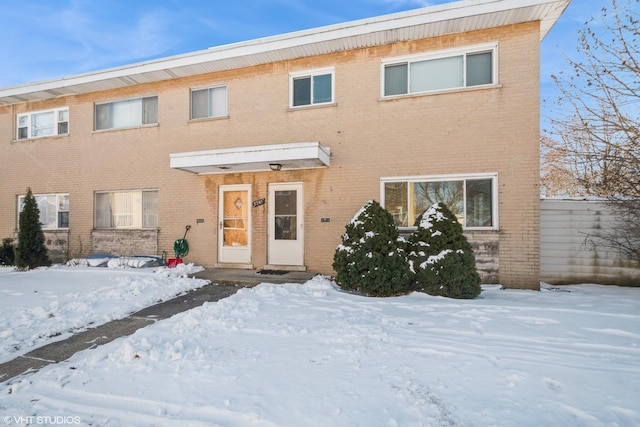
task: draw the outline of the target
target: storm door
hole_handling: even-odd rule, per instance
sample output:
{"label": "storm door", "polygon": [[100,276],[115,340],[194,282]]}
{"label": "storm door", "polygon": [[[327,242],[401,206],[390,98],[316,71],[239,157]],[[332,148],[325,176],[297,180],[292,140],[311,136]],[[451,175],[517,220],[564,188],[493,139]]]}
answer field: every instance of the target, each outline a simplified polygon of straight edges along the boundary
{"label": "storm door", "polygon": [[220,186],[219,201],[218,247],[219,263],[251,263],[251,205],[250,201],[251,185],[226,185]]}
{"label": "storm door", "polygon": [[294,266],[304,266],[304,260],[303,183],[278,183],[269,185],[268,216],[268,265]]}

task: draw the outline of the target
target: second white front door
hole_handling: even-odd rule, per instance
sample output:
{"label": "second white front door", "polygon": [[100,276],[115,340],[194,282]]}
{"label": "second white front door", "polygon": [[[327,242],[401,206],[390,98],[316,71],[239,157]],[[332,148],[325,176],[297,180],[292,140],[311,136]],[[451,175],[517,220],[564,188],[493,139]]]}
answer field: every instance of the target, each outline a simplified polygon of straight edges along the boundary
{"label": "second white front door", "polygon": [[299,266],[304,266],[304,240],[303,183],[275,183],[269,184],[268,215],[268,265]]}
{"label": "second white front door", "polygon": [[220,187],[219,198],[219,241],[218,245],[219,263],[247,264],[251,263],[251,211],[250,207],[251,185],[225,185]]}

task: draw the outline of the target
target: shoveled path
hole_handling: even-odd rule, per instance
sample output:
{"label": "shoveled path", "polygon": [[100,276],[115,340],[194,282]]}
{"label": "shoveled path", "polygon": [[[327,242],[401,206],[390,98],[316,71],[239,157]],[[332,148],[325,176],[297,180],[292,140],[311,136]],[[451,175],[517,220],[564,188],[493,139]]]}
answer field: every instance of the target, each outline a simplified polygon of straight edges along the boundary
{"label": "shoveled path", "polygon": [[105,344],[121,337],[133,334],[137,330],[163,319],[202,305],[206,302],[214,302],[232,295],[243,287],[251,287],[263,282],[276,283],[304,283],[312,277],[312,273],[291,272],[281,275],[258,275],[252,270],[213,269],[194,274],[193,277],[209,280],[209,284],[185,294],[138,311],[122,319],[115,320],[99,326],[79,332],[66,339],[48,344],[0,365],[0,382],[5,382],[22,374],[35,372],[48,365],[66,360],[78,352]]}

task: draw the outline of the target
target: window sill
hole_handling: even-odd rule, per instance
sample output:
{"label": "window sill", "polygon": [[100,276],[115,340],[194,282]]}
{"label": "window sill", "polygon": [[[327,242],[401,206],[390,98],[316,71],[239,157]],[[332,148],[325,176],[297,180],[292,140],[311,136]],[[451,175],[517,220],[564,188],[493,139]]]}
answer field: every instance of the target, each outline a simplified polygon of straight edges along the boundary
{"label": "window sill", "polygon": [[455,93],[474,92],[474,91],[489,90],[498,89],[503,86],[500,84],[485,85],[470,87],[450,89],[433,91],[404,94],[388,96],[384,96],[378,99],[380,102],[402,99],[420,97]]}
{"label": "window sill", "polygon": [[95,130],[92,131],[92,134],[97,134],[111,132],[127,130],[152,128],[159,127],[159,123],[155,123],[153,124],[148,124],[137,126],[114,128]]}
{"label": "window sill", "polygon": [[160,228],[158,227],[151,227],[149,228],[93,228],[92,232],[100,232],[104,231],[107,232],[133,232],[131,231],[140,232],[145,231],[159,232]]}
{"label": "window sill", "polygon": [[194,123],[205,122],[223,120],[229,119],[231,117],[228,115],[223,115],[225,116],[206,117],[193,119],[189,119],[187,123]]}
{"label": "window sill", "polygon": [[317,109],[331,107],[336,107],[339,105],[338,104],[334,102],[332,103],[328,103],[316,104],[297,106],[292,106],[288,107],[287,111],[291,112],[295,111],[304,110]]}
{"label": "window sill", "polygon": [[[490,227],[463,227],[463,232],[495,232],[499,231],[499,226],[494,226]],[[418,227],[416,226],[408,227],[410,226],[396,226],[396,227],[400,233],[410,233],[416,231]]]}
{"label": "window sill", "polygon": [[17,139],[13,139],[11,142],[12,144],[26,142],[38,141],[42,140],[51,139],[59,139],[66,138],[70,136],[70,134],[64,134],[60,135],[50,135],[46,136],[36,137]]}

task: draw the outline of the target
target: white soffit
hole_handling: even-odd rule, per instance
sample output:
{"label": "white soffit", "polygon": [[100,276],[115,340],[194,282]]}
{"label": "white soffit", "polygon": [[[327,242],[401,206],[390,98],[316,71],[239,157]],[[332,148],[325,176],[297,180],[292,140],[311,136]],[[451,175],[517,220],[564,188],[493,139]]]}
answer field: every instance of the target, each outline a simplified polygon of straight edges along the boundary
{"label": "white soffit", "polygon": [[4,105],[118,88],[263,64],[273,62],[400,42],[534,21],[540,21],[540,41],[546,35],[572,0],[467,0],[370,18],[210,48],[205,50],[114,68],[56,79],[4,88],[0,88],[0,105]]}
{"label": "white soffit", "polygon": [[328,167],[330,163],[330,149],[321,145],[317,142],[300,142],[298,143],[291,143],[208,150],[170,154],[170,167],[195,173],[200,175],[250,172],[271,171],[278,165],[284,170],[301,169]]}

